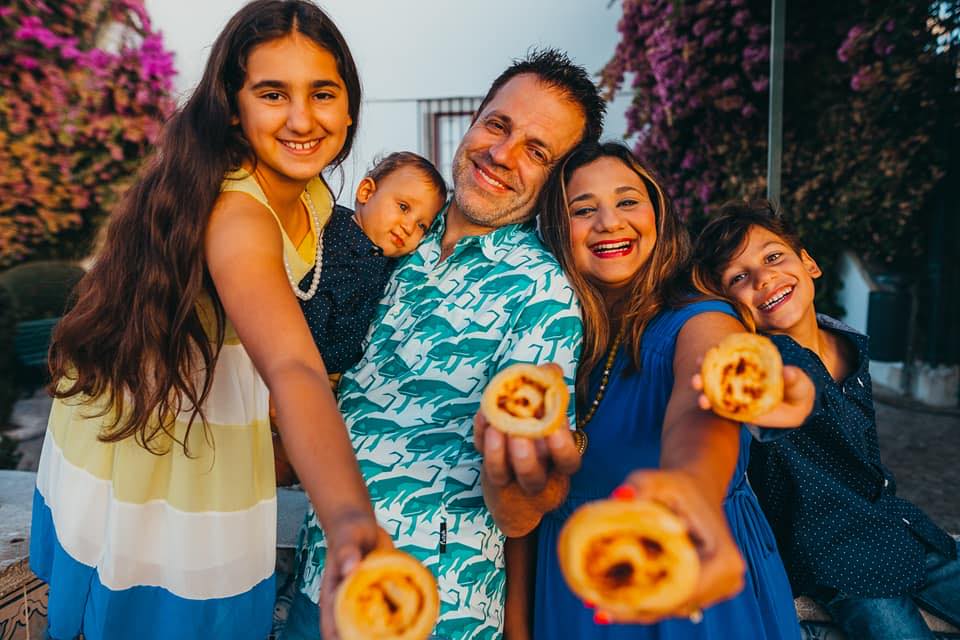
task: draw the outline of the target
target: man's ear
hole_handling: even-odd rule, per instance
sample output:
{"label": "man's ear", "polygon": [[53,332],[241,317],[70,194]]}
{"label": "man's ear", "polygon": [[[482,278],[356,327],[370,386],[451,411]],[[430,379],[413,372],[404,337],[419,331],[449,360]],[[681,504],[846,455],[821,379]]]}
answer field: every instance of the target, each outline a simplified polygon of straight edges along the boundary
{"label": "man's ear", "polygon": [[376,184],[373,178],[367,176],[362,179],[357,188],[355,198],[359,204],[365,204],[376,191]]}
{"label": "man's ear", "polygon": [[800,259],[806,271],[815,279],[821,277],[822,271],[816,262],[808,253],[804,248],[800,253]]}

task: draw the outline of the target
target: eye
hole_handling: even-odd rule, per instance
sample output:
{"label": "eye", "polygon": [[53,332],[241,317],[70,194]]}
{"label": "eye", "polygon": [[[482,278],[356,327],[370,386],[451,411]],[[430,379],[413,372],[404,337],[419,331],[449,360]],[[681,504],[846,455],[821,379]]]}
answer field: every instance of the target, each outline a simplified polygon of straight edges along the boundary
{"label": "eye", "polygon": [[530,150],[530,154],[534,159],[538,163],[545,165],[549,163],[549,159],[546,153],[540,149],[536,147],[532,147]]}
{"label": "eye", "polygon": [[410,209],[409,205],[407,203],[403,202],[399,202],[398,205],[400,209],[403,213],[407,213]]}
{"label": "eye", "polygon": [[773,263],[777,261],[782,257],[783,253],[781,252],[774,252],[767,255],[765,259],[766,264]]}
{"label": "eye", "polygon": [[729,285],[731,287],[743,281],[746,277],[746,273],[742,272],[734,275],[730,278]]}
{"label": "eye", "polygon": [[417,225],[421,232],[425,234],[428,229],[428,226],[422,222],[418,222]]}
{"label": "eye", "polygon": [[597,208],[590,206],[584,206],[571,209],[570,215],[574,217],[584,217],[594,212]]}
{"label": "eye", "polygon": [[260,97],[268,101],[274,102],[279,100],[283,97],[281,93],[275,91],[271,91],[263,94],[262,93]]}
{"label": "eye", "polygon": [[636,205],[640,202],[638,200],[630,198],[626,198],[618,201],[617,206],[620,207],[631,207]]}
{"label": "eye", "polygon": [[493,131],[497,132],[501,132],[505,131],[505,127],[501,121],[495,120],[488,120],[486,123],[487,127]]}
{"label": "eye", "polygon": [[314,98],[320,101],[327,101],[335,99],[337,97],[333,93],[327,92],[320,92],[315,94],[314,93]]}

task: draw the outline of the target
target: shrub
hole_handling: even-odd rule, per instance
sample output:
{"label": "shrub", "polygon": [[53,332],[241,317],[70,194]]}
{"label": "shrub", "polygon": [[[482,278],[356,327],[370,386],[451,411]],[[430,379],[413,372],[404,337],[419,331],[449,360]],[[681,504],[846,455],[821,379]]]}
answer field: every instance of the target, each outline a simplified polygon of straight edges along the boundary
{"label": "shrub", "polygon": [[163,48],[160,34],[153,31],[142,0],[12,0],[0,9],[0,134],[0,268],[42,257],[77,258],[87,253],[98,226],[136,170],[175,105],[171,97],[172,55]]}

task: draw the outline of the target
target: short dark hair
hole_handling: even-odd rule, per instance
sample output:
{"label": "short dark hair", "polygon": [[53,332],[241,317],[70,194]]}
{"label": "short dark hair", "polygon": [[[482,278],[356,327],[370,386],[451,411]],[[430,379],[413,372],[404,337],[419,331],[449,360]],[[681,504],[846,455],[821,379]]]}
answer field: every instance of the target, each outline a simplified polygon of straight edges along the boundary
{"label": "short dark hair", "polygon": [[521,74],[532,74],[538,77],[541,82],[562,92],[573,102],[579,106],[585,118],[584,130],[579,142],[594,142],[598,140],[602,132],[606,110],[606,102],[602,99],[598,88],[584,68],[573,63],[565,53],[555,48],[532,50],[524,59],[516,60],[495,79],[477,110],[477,114],[481,113],[487,104],[508,81]]}
{"label": "short dark hair", "polygon": [[403,167],[409,167],[418,171],[431,183],[444,202],[446,202],[448,190],[444,179],[431,161],[413,152],[404,151],[391,153],[374,161],[374,165],[365,175],[377,182]]}
{"label": "short dark hair", "polygon": [[804,248],[799,236],[790,222],[767,200],[757,200],[749,202],[735,201],[724,204],[713,218],[709,220],[700,233],[695,244],[693,278],[698,289],[711,295],[723,295],[722,272],[740,251],[751,228],[758,227],[765,229],[780,238],[799,255]]}

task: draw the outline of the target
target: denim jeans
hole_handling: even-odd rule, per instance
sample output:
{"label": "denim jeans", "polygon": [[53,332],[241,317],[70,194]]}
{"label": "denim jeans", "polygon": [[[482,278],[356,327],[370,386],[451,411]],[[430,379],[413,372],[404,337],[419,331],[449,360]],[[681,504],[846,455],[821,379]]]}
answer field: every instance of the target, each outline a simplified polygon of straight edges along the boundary
{"label": "denim jeans", "polygon": [[[320,640],[320,635],[318,606],[301,592],[297,590],[292,602],[285,625],[277,640]],[[427,640],[445,640],[439,636],[432,636]]]}
{"label": "denim jeans", "polygon": [[929,552],[926,556],[926,573],[925,582],[919,590],[903,596],[888,598],[865,598],[838,594],[832,597],[815,595],[814,599],[829,612],[835,623],[849,638],[859,640],[934,640],[935,636],[928,628],[918,610],[918,606],[960,628],[960,559],[951,560],[937,552]]}

